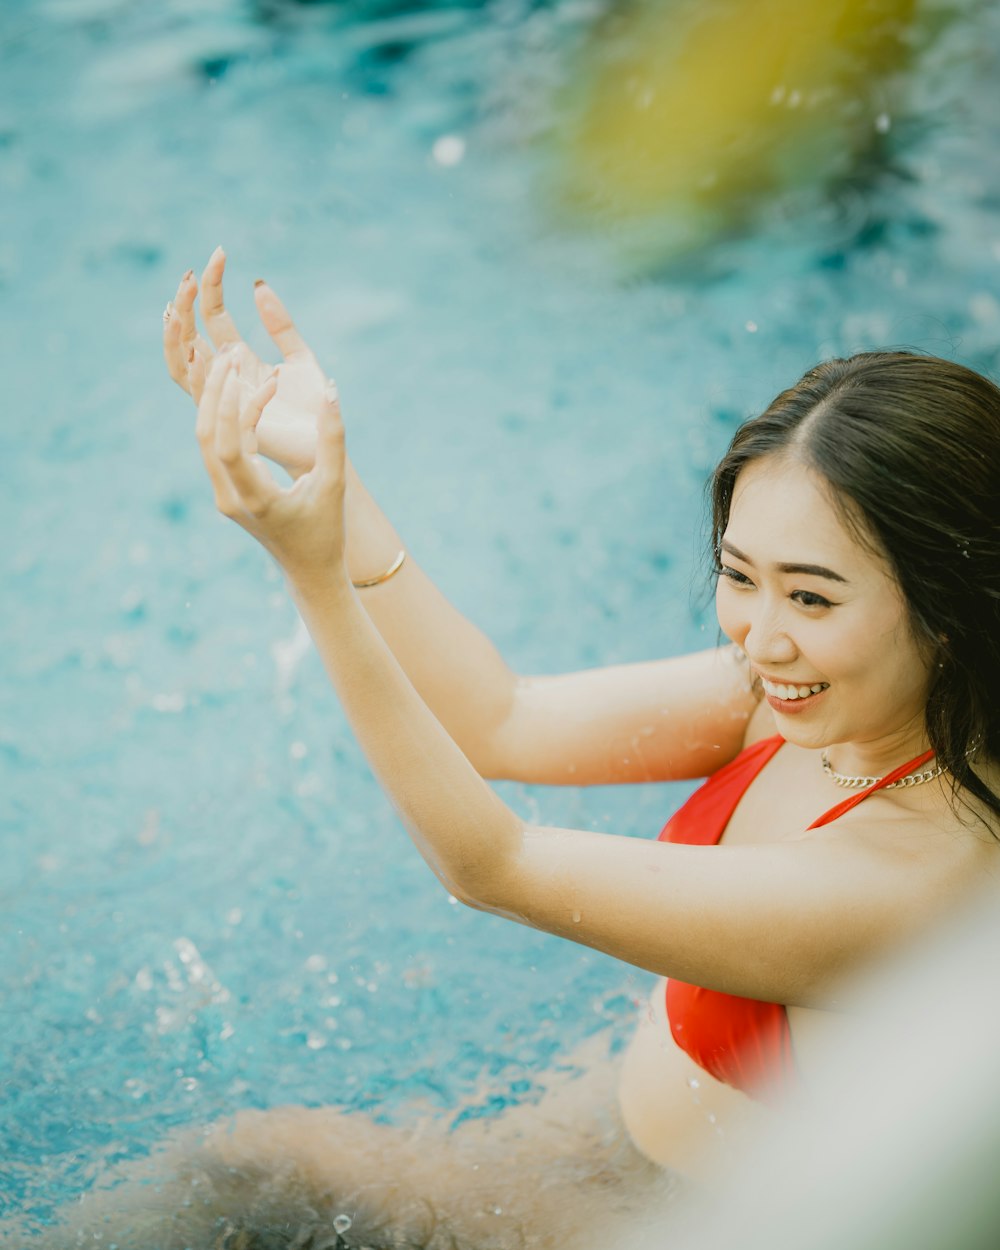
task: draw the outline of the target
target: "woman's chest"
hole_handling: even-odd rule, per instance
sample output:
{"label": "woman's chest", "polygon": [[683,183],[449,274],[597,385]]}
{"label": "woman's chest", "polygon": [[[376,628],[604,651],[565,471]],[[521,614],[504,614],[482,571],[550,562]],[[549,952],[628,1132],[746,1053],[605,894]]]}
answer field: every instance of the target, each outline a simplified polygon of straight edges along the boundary
{"label": "woman's chest", "polygon": [[818,753],[802,751],[786,743],[751,782],[736,804],[721,838],[721,844],[729,846],[763,844],[799,839],[805,835],[808,827],[845,796],[823,773]]}

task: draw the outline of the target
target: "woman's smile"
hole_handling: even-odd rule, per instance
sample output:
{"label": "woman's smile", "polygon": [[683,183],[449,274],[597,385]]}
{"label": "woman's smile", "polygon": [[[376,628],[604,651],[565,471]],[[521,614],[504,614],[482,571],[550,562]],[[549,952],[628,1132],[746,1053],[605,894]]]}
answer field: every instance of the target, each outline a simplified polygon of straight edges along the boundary
{"label": "woman's smile", "polygon": [[823,682],[808,684],[796,682],[779,682],[765,678],[762,674],[758,674],[768,703],[777,712],[796,714],[816,706],[819,698],[829,687],[829,683]]}

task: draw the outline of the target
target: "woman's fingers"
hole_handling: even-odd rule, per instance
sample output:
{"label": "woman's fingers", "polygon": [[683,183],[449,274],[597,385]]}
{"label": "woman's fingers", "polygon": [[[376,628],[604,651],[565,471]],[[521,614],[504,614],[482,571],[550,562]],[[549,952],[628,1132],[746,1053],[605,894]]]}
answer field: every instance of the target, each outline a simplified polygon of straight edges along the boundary
{"label": "woman's fingers", "polygon": [[240,425],[244,435],[243,446],[248,451],[256,451],[256,429],[266,405],[273,397],[277,390],[278,380],[277,372],[273,371],[249,398],[245,403],[240,415]]}
{"label": "woman's fingers", "polygon": [[181,335],[184,342],[189,346],[195,342],[198,336],[194,310],[195,301],[198,291],[198,284],[194,276],[193,270],[189,269],[182,278],[179,284],[174,303],[179,318]]}
{"label": "woman's fingers", "polygon": [[197,415],[196,426],[196,437],[203,452],[210,449],[214,452],[215,438],[219,401],[227,373],[227,361],[224,354],[220,354],[212,362],[207,371]]}
{"label": "woman's fingers", "polygon": [[188,373],[188,388],[196,404],[200,404],[206,381],[206,364],[203,356],[192,347],[189,351],[187,367]]}
{"label": "woman's fingers", "polygon": [[215,427],[215,451],[222,464],[231,475],[231,466],[237,462],[242,451],[242,433],[238,422],[239,408],[239,379],[231,361],[227,360],[225,364],[225,375],[222,388],[219,394]]}
{"label": "woman's fingers", "polygon": [[265,328],[286,359],[304,354],[312,357],[311,351],[294,324],[289,313],[282,302],[266,282],[259,280],[255,285],[255,299],[260,317]]}
{"label": "woman's fingers", "polygon": [[318,422],[316,460],[315,472],[324,488],[336,492],[343,491],[345,463],[345,435],[340,410],[339,396],[335,385],[331,379],[327,384],[324,407]]}
{"label": "woman's fingers", "polygon": [[239,375],[233,347],[224,347],[210,366],[199,406],[198,439],[220,512],[235,520],[277,558],[286,571],[326,569],[343,556],[343,496],[344,474],[343,433],[335,389],[330,386],[321,416],[320,453],[313,470],[304,474],[289,489],[281,489],[253,451],[256,441],[255,430],[264,409],[276,393],[277,379],[273,373],[251,395]]}
{"label": "woman's fingers", "polygon": [[231,346],[230,350],[233,355],[234,366],[245,385],[244,389],[259,385],[263,376],[267,375],[268,369],[242,340]]}
{"label": "woman's fingers", "polygon": [[174,304],[169,302],[165,310],[163,320],[163,352],[168,371],[172,379],[184,389],[188,391],[186,354],[183,346],[180,317]]}
{"label": "woman's fingers", "polygon": [[222,281],[225,264],[225,254],[220,246],[213,252],[202,275],[200,307],[203,321],[209,336],[216,348],[220,348],[226,344],[240,341],[240,336],[233,320],[225,307],[223,299]]}
{"label": "woman's fingers", "polygon": [[277,492],[276,484],[257,459],[249,453],[248,443],[252,441],[252,429],[259,417],[264,405],[273,393],[273,388],[266,386],[261,388],[244,404],[242,414],[240,405],[241,390],[240,381],[231,361],[225,363],[226,375],[219,398],[215,437],[215,452],[229,479],[243,510],[252,514],[261,514]]}
{"label": "woman's fingers", "polygon": [[[191,394],[197,404],[200,400],[207,358],[211,357],[211,350],[198,333],[194,311],[198,285],[191,269],[181,279],[174,300],[168,304],[164,316],[164,355],[170,375],[180,386]],[[201,360],[201,370],[194,372],[194,377],[199,383],[197,390],[193,383],[193,361],[197,358]]]}
{"label": "woman's fingers", "polygon": [[206,469],[214,490],[216,506],[226,515],[236,517],[239,512],[239,500],[229,476],[219,458],[216,448],[218,422],[221,398],[228,373],[228,362],[225,355],[221,354],[214,359],[208,370],[199,404],[196,425],[196,436]]}

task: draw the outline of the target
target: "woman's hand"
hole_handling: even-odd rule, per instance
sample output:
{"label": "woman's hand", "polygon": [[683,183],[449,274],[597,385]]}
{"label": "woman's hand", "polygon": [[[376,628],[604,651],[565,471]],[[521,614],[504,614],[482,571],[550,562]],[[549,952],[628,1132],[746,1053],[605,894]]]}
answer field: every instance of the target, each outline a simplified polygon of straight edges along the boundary
{"label": "woman's hand", "polygon": [[[259,282],[255,289],[255,301],[263,324],[285,359],[277,369],[277,390],[257,428],[255,450],[284,467],[295,478],[311,469],[316,455],[317,424],[321,416],[326,379],[316,359],[300,335],[281,301],[266,283]],[[237,354],[239,382],[246,398],[263,384],[273,368],[257,356],[243,340],[223,301],[222,283],[226,257],[220,247],[211,256],[202,276],[200,309],[208,340],[198,332],[194,309],[200,286],[191,269],[186,273],[164,315],[164,354],[170,376],[199,403],[207,372],[217,351],[227,346]]]}
{"label": "woman's hand", "polygon": [[267,409],[273,404],[279,383],[273,373],[254,389],[241,376],[242,367],[237,350],[229,345],[214,356],[203,379],[198,382],[200,395],[196,433],[219,510],[242,526],[276,558],[292,581],[307,581],[320,575],[327,583],[331,574],[349,588],[344,556],[345,544],[344,516],[345,458],[344,434],[336,388],[326,381],[309,400],[319,414],[314,465],[287,488],[280,488],[256,453],[259,442],[257,432]]}

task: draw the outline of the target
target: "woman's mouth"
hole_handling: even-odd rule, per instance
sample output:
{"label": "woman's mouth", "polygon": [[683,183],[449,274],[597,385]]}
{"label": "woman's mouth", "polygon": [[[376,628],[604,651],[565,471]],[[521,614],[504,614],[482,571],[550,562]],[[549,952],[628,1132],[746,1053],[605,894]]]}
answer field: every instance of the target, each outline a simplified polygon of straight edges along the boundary
{"label": "woman's mouth", "polygon": [[829,688],[829,683],[824,682],[809,684],[778,683],[761,677],[762,685],[769,704],[778,711],[799,711],[812,704],[819,695]]}

